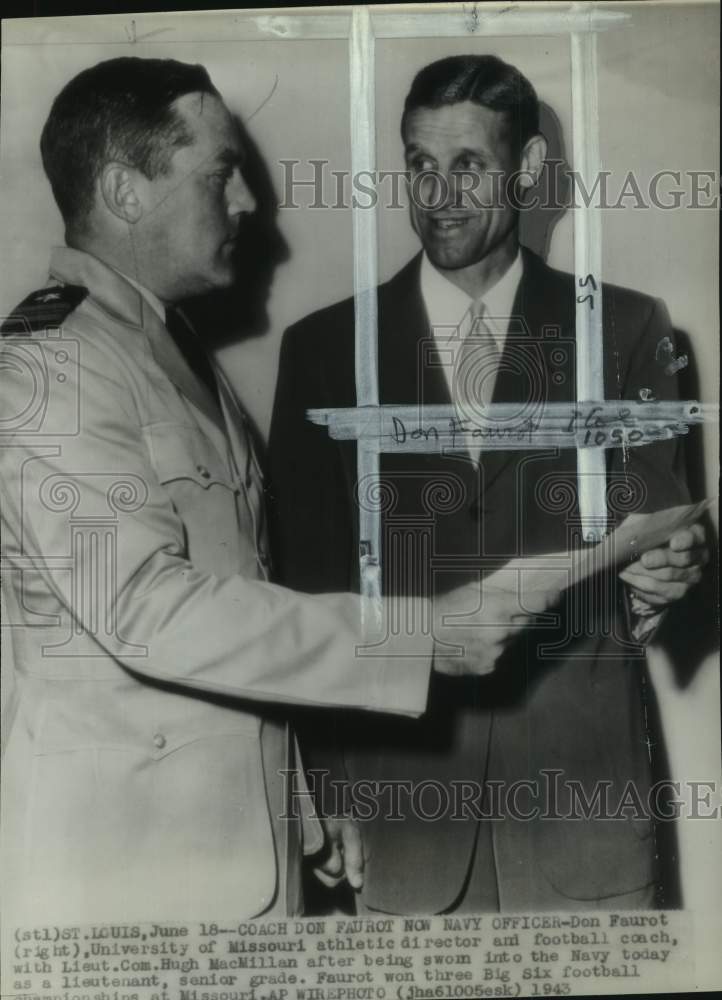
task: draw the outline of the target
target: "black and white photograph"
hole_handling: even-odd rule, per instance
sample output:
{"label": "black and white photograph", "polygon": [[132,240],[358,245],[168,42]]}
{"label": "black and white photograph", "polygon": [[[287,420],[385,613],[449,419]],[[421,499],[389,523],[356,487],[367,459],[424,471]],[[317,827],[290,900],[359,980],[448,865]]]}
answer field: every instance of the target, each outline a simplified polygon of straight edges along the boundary
{"label": "black and white photograph", "polygon": [[722,989],[722,862],[718,573],[719,385],[719,4],[652,2],[361,5],[4,17],[0,86],[0,468],[2,761],[0,775],[0,997],[25,1000],[401,1000],[673,993]]}

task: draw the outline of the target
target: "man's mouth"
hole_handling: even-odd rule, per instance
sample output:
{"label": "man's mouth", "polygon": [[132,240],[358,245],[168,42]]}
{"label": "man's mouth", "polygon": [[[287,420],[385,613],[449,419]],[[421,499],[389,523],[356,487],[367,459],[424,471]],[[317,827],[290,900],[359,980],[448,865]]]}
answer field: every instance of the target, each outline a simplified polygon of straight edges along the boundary
{"label": "man's mouth", "polygon": [[471,216],[428,216],[429,221],[434,229],[442,232],[459,230],[468,224],[471,220]]}

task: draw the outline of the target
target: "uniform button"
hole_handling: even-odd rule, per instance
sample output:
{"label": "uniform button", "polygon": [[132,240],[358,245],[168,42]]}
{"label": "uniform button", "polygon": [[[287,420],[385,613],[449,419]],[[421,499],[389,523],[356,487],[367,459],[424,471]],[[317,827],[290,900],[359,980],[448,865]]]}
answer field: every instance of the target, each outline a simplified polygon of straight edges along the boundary
{"label": "uniform button", "polygon": [[207,479],[210,478],[210,472],[206,467],[202,465],[197,465],[197,471],[202,477]]}
{"label": "uniform button", "polygon": [[166,739],[164,735],[160,733],[156,733],[153,738],[153,742],[156,748],[161,749],[165,747],[166,743]]}

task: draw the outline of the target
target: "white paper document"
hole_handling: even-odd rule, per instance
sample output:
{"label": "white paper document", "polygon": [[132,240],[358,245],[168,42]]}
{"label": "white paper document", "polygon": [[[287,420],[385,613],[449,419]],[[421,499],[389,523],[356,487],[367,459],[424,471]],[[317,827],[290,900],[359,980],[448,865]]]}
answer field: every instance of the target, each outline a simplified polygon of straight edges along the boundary
{"label": "white paper document", "polygon": [[600,544],[580,549],[512,560],[486,578],[485,587],[515,592],[519,595],[542,591],[562,591],[614,566],[633,562],[652,549],[665,546],[675,533],[699,521],[706,512],[714,507],[715,498],[708,498],[697,503],[677,506],[649,513],[629,514],[617,529],[609,533]]}

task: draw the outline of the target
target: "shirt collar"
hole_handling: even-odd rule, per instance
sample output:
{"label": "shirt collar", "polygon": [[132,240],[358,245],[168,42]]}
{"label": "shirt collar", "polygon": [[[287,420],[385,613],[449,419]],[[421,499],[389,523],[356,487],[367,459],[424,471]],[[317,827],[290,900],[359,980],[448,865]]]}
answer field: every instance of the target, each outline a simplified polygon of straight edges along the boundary
{"label": "shirt collar", "polygon": [[424,251],[422,258],[420,277],[421,292],[429,323],[434,331],[440,328],[447,330],[451,336],[453,329],[458,327],[473,301],[467,293],[446,278],[433,265]]}
{"label": "shirt collar", "polygon": [[136,283],[92,254],[65,246],[53,248],[50,263],[50,276],[64,284],[79,284],[89,289],[90,297],[100,308],[124,322],[140,329],[159,324],[159,315],[148,297],[151,293],[143,294]]}
{"label": "shirt collar", "polygon": [[122,278],[133,286],[150,306],[164,324],[166,320],[166,307],[158,297],[151,291],[130,276],[118,269],[115,269]]}
{"label": "shirt collar", "polygon": [[[422,257],[420,278],[421,292],[428,319],[432,329],[446,328],[451,336],[452,328],[457,328],[463,319],[473,301],[469,295],[450,281],[435,268],[425,253]],[[494,325],[501,334],[506,335],[517,291],[523,272],[522,253],[517,252],[515,259],[496,284],[489,289],[483,297],[485,308],[485,315],[494,321]]]}
{"label": "shirt collar", "polygon": [[[162,303],[159,311],[153,303],[153,293],[91,254],[68,247],[56,247],[51,254],[50,276],[64,284],[80,284],[89,290],[89,301],[113,319],[119,320],[125,328],[131,327],[143,332],[147,338],[153,355],[160,366],[191,402],[218,424],[219,420],[218,410],[212,396],[191,372],[182,354],[159,317],[163,311]],[[118,332],[112,325],[111,332]]]}

